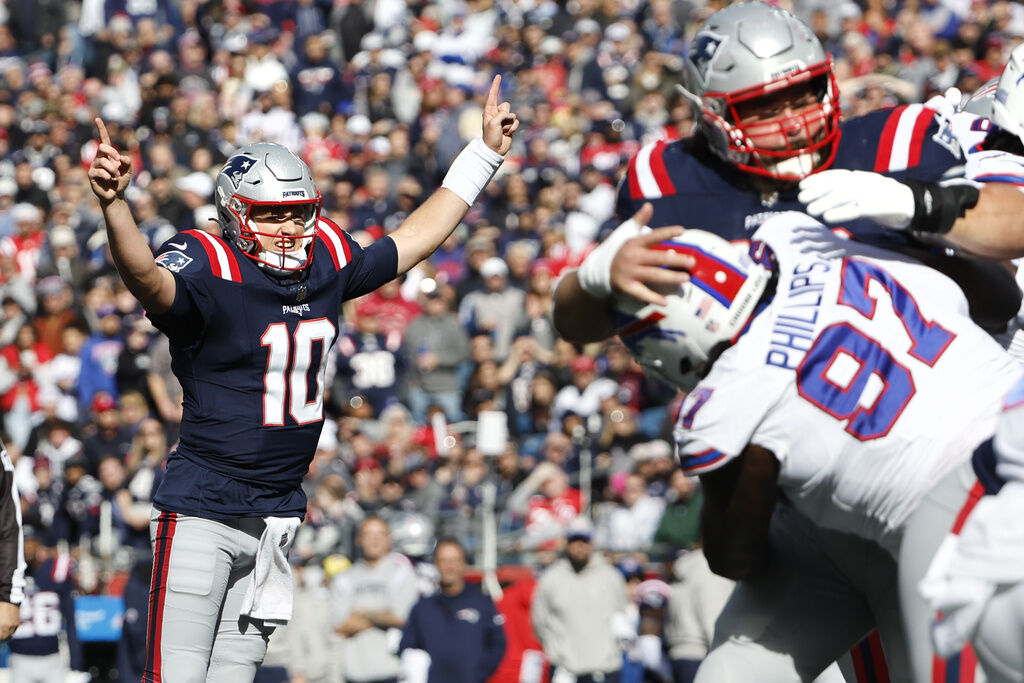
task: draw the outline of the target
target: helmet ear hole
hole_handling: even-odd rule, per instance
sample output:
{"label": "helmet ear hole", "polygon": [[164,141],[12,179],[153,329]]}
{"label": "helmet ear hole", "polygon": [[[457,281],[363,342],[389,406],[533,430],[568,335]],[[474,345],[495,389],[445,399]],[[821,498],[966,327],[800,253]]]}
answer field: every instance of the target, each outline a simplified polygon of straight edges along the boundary
{"label": "helmet ear hole", "polygon": [[680,358],[678,371],[680,375],[685,375],[691,372],[693,366],[692,361],[688,358]]}

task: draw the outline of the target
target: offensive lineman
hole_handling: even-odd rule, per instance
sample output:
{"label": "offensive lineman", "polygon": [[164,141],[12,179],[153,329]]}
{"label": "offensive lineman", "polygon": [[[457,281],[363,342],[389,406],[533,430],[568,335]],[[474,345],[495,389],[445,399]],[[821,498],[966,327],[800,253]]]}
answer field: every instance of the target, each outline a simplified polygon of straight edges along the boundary
{"label": "offensive lineman", "polygon": [[413,267],[446,240],[500,164],[519,124],[508,103],[498,104],[500,77],[493,79],[483,113],[483,140],[473,140],[454,162],[442,186],[395,231],[364,250],[334,224],[320,216],[321,199],[307,166],[287,148],[266,143],[250,145],[233,154],[217,177],[216,203],[223,239],[198,230],[182,232],[163,245],[154,261],[123,197],[132,175],[130,158],[113,147],[102,121],[97,120],[101,142],[88,175],[104,213],[111,252],[121,277],[159,329],[170,337],[174,370],[184,387],[184,412],[180,442],[154,499],[154,562],[145,681],[252,680],[275,624],[289,620],[291,609],[291,580],[284,557],[307,505],[300,485],[321,434],[325,360],[338,334],[340,302],[368,292]]}

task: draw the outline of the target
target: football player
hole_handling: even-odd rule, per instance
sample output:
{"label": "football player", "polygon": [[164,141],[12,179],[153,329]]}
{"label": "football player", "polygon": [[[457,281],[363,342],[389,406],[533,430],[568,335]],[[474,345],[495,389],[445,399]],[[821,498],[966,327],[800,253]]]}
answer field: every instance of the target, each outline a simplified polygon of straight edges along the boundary
{"label": "football player", "polygon": [[[689,392],[680,412],[675,438],[685,472],[700,475],[705,494],[703,525],[706,555],[715,572],[741,581],[718,624],[714,647],[698,673],[697,681],[750,680],[756,665],[758,681],[793,680],[789,667],[803,680],[814,676],[873,627],[878,627],[895,680],[908,680],[906,645],[897,604],[896,557],[907,577],[923,575],[929,539],[915,527],[918,508],[941,487],[943,500],[964,499],[971,480],[970,453],[992,435],[1001,398],[1020,374],[1020,365],[969,318],[966,298],[952,280],[919,262],[836,236],[805,214],[789,213],[766,222],[754,235],[755,262],[740,248],[705,232],[687,232],[664,246],[692,257],[691,279],[663,308],[637,303],[617,307],[629,324],[619,334],[644,367]],[[912,663],[919,680],[930,680],[930,651]]]}
{"label": "football player", "polygon": [[[618,326],[601,301],[613,290],[627,292],[647,302],[665,301],[650,285],[672,286],[687,279],[688,256],[651,248],[679,231],[663,227],[640,237],[640,225],[665,226],[680,222],[736,240],[746,239],[764,220],[782,211],[802,208],[798,182],[828,168],[865,169],[917,184],[920,197],[909,205],[916,232],[942,232],[954,225],[978,225],[991,218],[989,212],[1021,201],[1015,190],[991,185],[979,191],[973,184],[945,188],[936,184],[964,164],[961,151],[946,118],[919,104],[839,122],[838,96],[829,58],[808,28],[789,14],[761,3],[737,3],[711,16],[698,31],[686,61],[686,95],[694,108],[700,125],[692,140],[648,145],[632,161],[620,190],[619,215],[629,215],[645,202],[653,204],[653,217],[642,222],[629,221],[600,246],[578,271],[563,278],[556,293],[555,321],[563,335],[581,342],[613,335]],[[953,275],[969,296],[973,316],[995,329],[1013,315],[1021,296],[1008,274],[996,265],[948,256],[891,230],[881,221],[891,209],[879,195],[883,210],[841,224],[854,237],[911,253]],[[928,210],[923,193],[926,189],[935,200]],[[1001,214],[998,225],[1007,226],[1013,220]]]}
{"label": "football player", "polygon": [[162,246],[154,260],[123,198],[132,176],[130,157],[115,148],[99,118],[100,145],[88,174],[103,211],[110,248],[121,277],[158,328],[170,338],[173,367],[185,390],[179,447],[168,457],[166,473],[154,498],[154,560],[145,681],[252,680],[275,624],[288,621],[291,610],[291,581],[284,557],[307,505],[301,484],[315,450],[322,426],[325,362],[338,335],[340,302],[368,293],[429,256],[452,232],[501,163],[519,124],[508,103],[499,103],[500,76],[493,79],[483,112],[483,139],[472,140],[454,162],[441,187],[391,233],[364,250],[350,236],[320,214],[321,196],[305,163],[288,148],[263,142],[244,147],[230,157],[216,178],[216,201],[221,237],[197,229],[181,232]]}

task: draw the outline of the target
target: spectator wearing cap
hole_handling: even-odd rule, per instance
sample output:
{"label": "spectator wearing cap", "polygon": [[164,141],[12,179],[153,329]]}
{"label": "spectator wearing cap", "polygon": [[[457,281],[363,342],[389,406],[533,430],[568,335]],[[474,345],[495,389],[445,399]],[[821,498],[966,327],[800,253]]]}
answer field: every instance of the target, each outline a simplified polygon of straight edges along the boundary
{"label": "spectator wearing cap", "polygon": [[562,388],[555,397],[552,416],[559,422],[569,412],[584,418],[600,413],[602,401],[617,395],[618,387],[615,381],[604,377],[598,377],[596,361],[590,355],[578,354],[571,362],[572,383]]}
{"label": "spectator wearing cap", "polygon": [[[582,508],[580,490],[570,487],[568,474],[558,465],[553,462],[542,462],[536,466],[508,498],[507,509],[525,519],[525,535],[522,542],[525,548],[553,549],[571,521],[579,515]],[[563,435],[551,435],[557,438]]]}
{"label": "spectator wearing cap", "polygon": [[466,243],[464,251],[464,262],[460,267],[465,270],[456,278],[456,300],[461,301],[471,292],[485,288],[484,280],[480,272],[480,268],[484,262],[495,255],[496,251],[493,241],[481,234],[470,238]]}
{"label": "spectator wearing cap", "polygon": [[42,279],[55,276],[71,287],[72,291],[83,291],[86,287],[88,281],[92,274],[85,259],[81,258],[78,242],[73,229],[66,225],[57,225],[50,229],[47,240],[47,252],[41,260],[41,265],[38,271],[38,279]]}
{"label": "spectator wearing cap", "polygon": [[357,315],[368,313],[375,314],[380,320],[380,333],[387,335],[396,334],[403,340],[410,324],[421,312],[421,307],[417,302],[408,300],[402,295],[401,286],[403,278],[397,278],[382,286],[359,301],[357,305]]}
{"label": "spectator wearing cap", "polygon": [[602,515],[597,531],[597,547],[615,552],[645,552],[650,546],[664,510],[664,499],[648,496],[646,481],[639,474],[630,474],[626,478],[620,498]]}
{"label": "spectator wearing cap", "polygon": [[469,293],[461,302],[459,310],[460,321],[473,334],[485,333],[491,336],[494,344],[494,356],[497,361],[504,361],[508,356],[515,333],[525,321],[524,292],[508,285],[508,267],[505,261],[499,257],[490,257],[480,265],[480,274],[484,281],[485,289]]}
{"label": "spectator wearing cap", "polygon": [[64,473],[61,488],[60,506],[57,513],[56,525],[61,531],[59,537],[72,545],[77,545],[92,538],[98,532],[101,497],[101,485],[87,470],[87,459],[83,456],[73,456],[64,462]]}
{"label": "spectator wearing cap", "polygon": [[[178,229],[159,213],[156,200],[152,193],[147,190],[140,190],[131,197],[132,209],[140,231],[146,238],[147,242],[154,253],[166,241],[177,233]],[[191,226],[180,226],[184,228]],[[185,176],[182,180],[190,176]]]}
{"label": "spectator wearing cap", "polygon": [[433,595],[423,597],[413,606],[403,630],[400,648],[403,664],[411,664],[415,653],[426,665],[425,683],[485,683],[498,667],[506,648],[506,639],[501,618],[491,598],[483,594],[477,587],[467,584],[465,550],[456,539],[447,538],[438,541],[433,555],[439,578],[439,591]]}
{"label": "spectator wearing cap", "polygon": [[238,143],[245,144],[260,142],[271,142],[283,145],[289,149],[297,152],[301,151],[303,142],[302,134],[295,112],[288,108],[290,97],[290,89],[286,75],[276,80],[270,78],[258,82],[254,87],[257,97],[256,106],[243,116],[238,127]]}
{"label": "spectator wearing cap", "polygon": [[3,423],[11,443],[23,451],[27,447],[33,430],[43,419],[40,410],[40,389],[46,378],[47,366],[54,356],[47,346],[39,341],[35,328],[26,321],[18,330],[14,342],[0,349],[0,354],[12,381],[4,387],[0,396],[0,407],[3,411]]}
{"label": "spectator wearing cap", "polygon": [[621,573],[598,553],[593,553],[592,526],[585,517],[578,517],[571,522],[566,533],[566,555],[546,569],[539,580],[531,611],[532,620],[545,654],[555,668],[552,680],[559,680],[560,670],[579,683],[618,682],[622,663],[622,651],[612,623],[624,621],[627,602],[625,584]]}
{"label": "spectator wearing cap", "polygon": [[106,392],[112,397],[118,397],[116,376],[119,358],[124,346],[122,334],[122,317],[114,304],[102,304],[95,311],[97,319],[95,331],[88,338],[80,351],[81,365],[78,387],[79,404],[83,412],[89,407],[95,395],[100,392]]}
{"label": "spectator wearing cap", "polygon": [[333,115],[336,108],[346,101],[352,101],[354,94],[354,89],[343,81],[342,74],[334,62],[329,57],[324,38],[321,34],[315,33],[306,37],[302,45],[302,56],[291,73],[291,81],[295,87],[294,107],[300,117],[312,112],[317,112],[329,116]]}
{"label": "spectator wearing cap", "polygon": [[28,161],[22,160],[15,164],[14,177],[17,187],[14,199],[17,204],[26,204],[37,208],[43,212],[48,213],[51,207],[51,202],[48,192],[39,187],[36,179],[33,175],[34,168]]}
{"label": "spectator wearing cap", "polygon": [[180,193],[181,198],[189,212],[193,212],[200,207],[210,203],[214,189],[214,182],[209,174],[201,171],[195,171],[177,179],[175,184]]}
{"label": "spectator wearing cap", "polygon": [[423,314],[411,322],[405,338],[405,351],[409,368],[408,403],[414,419],[419,424],[424,424],[430,406],[435,405],[443,410],[448,421],[452,422],[462,419],[461,398],[459,394],[457,372],[459,364],[468,352],[468,336],[455,315],[450,311],[448,300],[440,286],[432,278],[421,282],[420,295]]}
{"label": "spectator wearing cap", "polygon": [[35,282],[43,246],[46,240],[46,234],[43,230],[43,213],[37,206],[23,202],[14,205],[12,211],[16,232],[0,240],[0,258],[13,259],[16,271],[25,281],[31,284]]}
{"label": "spectator wearing cap", "polygon": [[83,451],[89,475],[96,476],[101,460],[106,457],[113,456],[125,461],[131,448],[131,434],[123,427],[122,420],[117,401],[111,394],[100,392],[95,395],[90,405],[91,421],[82,429],[83,441]]}

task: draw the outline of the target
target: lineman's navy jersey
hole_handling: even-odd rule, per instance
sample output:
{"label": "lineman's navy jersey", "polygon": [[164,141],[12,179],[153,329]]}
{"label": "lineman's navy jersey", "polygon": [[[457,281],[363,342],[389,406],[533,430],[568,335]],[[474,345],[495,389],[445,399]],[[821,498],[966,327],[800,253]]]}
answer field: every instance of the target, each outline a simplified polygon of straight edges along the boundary
{"label": "lineman's navy jersey", "polygon": [[[628,173],[619,189],[618,214],[621,220],[632,216],[647,200],[653,204],[654,213],[649,225],[653,228],[679,224],[686,228],[707,230],[731,241],[746,240],[769,217],[785,211],[804,211],[804,206],[797,202],[797,188],[765,202],[749,183],[750,176],[724,162],[707,150],[695,151],[693,141],[682,140],[672,142],[660,141],[647,145],[630,161]],[[933,182],[962,173],[963,158],[948,123],[936,116],[934,111],[918,103],[844,120],[833,168],[881,172],[894,178]],[[869,220],[860,219],[844,224],[843,228],[860,240],[881,246],[898,247],[911,241],[906,235],[886,229]]]}
{"label": "lineman's navy jersey", "polygon": [[306,503],[300,484],[314,452],[323,422],[324,375],[328,356],[339,332],[340,305],[343,301],[370,292],[397,275],[397,249],[389,237],[364,250],[334,223],[322,218],[309,265],[299,280],[276,279],[224,240],[195,229],[180,233],[162,246],[155,261],[173,273],[178,288],[171,308],[166,313],[148,316],[169,337],[173,371],[182,384],[184,409],[178,449],[169,457],[166,474],[153,500],[161,510],[215,519],[240,516],[303,515]]}
{"label": "lineman's navy jersey", "polygon": [[59,633],[66,628],[72,669],[81,670],[81,651],[75,627],[72,588],[72,561],[69,555],[61,554],[43,562],[26,576],[25,596],[20,607],[20,624],[9,644],[12,653],[23,655],[40,656],[55,654],[59,651]]}

